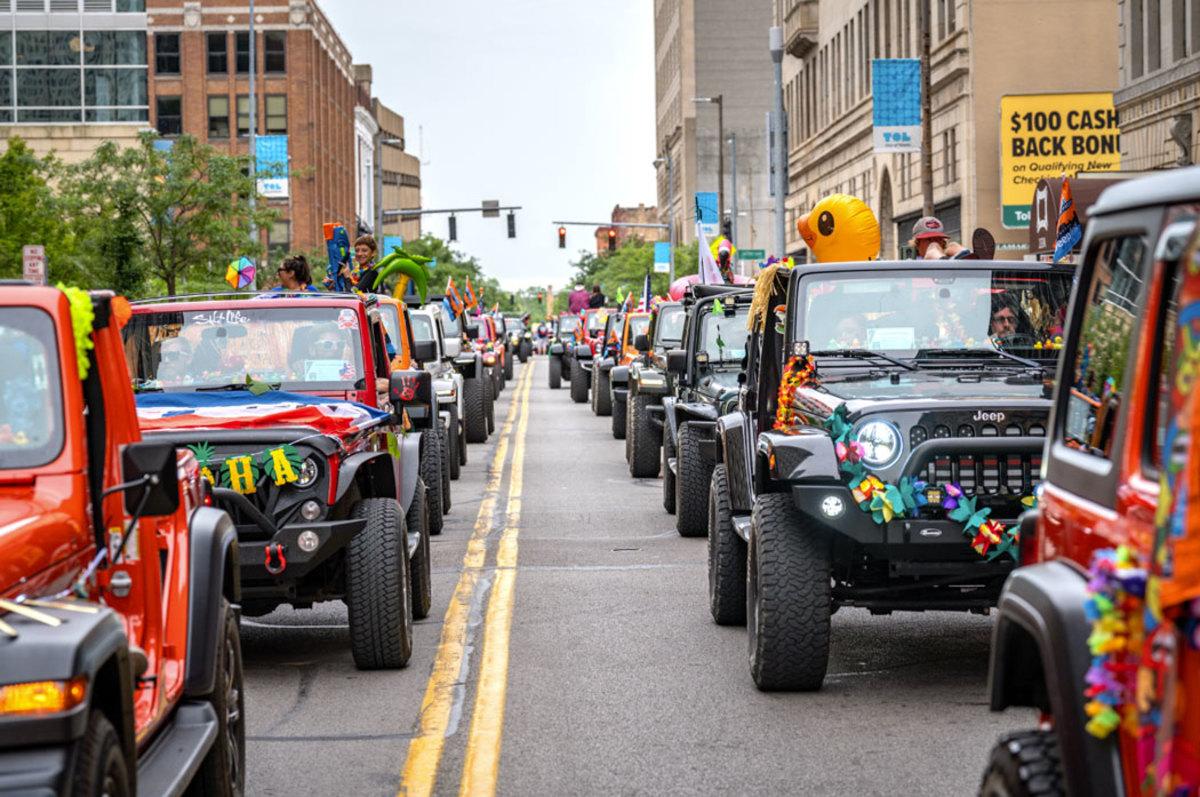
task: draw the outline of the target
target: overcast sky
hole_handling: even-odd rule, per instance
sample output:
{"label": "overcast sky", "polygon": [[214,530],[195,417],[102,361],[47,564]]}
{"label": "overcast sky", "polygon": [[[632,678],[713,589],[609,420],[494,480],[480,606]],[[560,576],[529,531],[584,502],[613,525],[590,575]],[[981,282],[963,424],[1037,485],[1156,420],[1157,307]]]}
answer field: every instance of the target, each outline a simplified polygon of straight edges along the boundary
{"label": "overcast sky", "polygon": [[[505,218],[483,220],[478,213],[458,215],[456,249],[479,259],[485,272],[510,290],[536,284],[561,288],[580,249],[594,249],[593,227],[568,227],[566,250],[559,250],[553,220],[600,221],[609,220],[613,206],[655,203],[653,0],[451,0],[317,0],[357,62],[373,65],[374,94],[405,118],[406,151],[418,155],[423,135],[422,200],[424,208],[477,207],[482,199],[498,199],[502,205],[517,205],[517,239],[507,239]],[[449,231],[446,215],[426,216],[422,228],[445,240]]]}

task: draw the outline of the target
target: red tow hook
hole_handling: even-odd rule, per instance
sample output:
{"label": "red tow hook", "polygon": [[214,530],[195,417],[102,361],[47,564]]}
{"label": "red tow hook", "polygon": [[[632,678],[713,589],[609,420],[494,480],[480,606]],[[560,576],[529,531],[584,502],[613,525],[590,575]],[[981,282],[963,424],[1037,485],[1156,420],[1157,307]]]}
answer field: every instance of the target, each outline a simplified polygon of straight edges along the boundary
{"label": "red tow hook", "polygon": [[[266,556],[264,566],[268,573],[275,575],[282,573],[286,569],[287,563],[284,554],[285,550],[284,546],[278,543],[271,543],[266,546],[265,551]],[[273,549],[277,555],[279,560],[277,566],[272,566],[272,555]]]}

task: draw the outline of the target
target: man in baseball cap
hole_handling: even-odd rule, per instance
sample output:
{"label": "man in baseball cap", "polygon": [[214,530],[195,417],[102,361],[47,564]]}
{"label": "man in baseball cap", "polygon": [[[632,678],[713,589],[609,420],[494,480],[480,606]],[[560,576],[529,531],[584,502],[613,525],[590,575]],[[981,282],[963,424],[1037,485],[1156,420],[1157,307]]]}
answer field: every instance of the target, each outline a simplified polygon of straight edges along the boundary
{"label": "man in baseball cap", "polygon": [[919,257],[923,259],[939,259],[945,255],[949,237],[945,231],[944,225],[935,216],[920,217],[914,224],[912,235],[912,245],[916,247]]}

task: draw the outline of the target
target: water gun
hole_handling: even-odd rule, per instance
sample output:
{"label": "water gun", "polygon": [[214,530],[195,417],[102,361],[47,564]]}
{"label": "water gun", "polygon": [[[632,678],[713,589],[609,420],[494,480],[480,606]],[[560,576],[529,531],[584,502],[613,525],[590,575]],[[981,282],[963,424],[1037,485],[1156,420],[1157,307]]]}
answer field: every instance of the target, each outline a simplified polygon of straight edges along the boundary
{"label": "water gun", "polygon": [[389,276],[398,275],[397,283],[392,295],[402,301],[410,281],[414,284],[416,290],[422,302],[426,299],[428,279],[431,275],[431,270],[427,264],[433,259],[424,256],[409,254],[399,247],[393,247],[393,252],[385,256],[376,266],[377,274],[376,285],[381,285]]}
{"label": "water gun", "polygon": [[349,237],[344,225],[333,223],[325,223],[323,227],[329,263],[327,270],[328,277],[332,282],[332,290],[343,293],[351,291],[352,287],[348,279],[340,275],[342,265],[350,266],[351,260],[351,247]]}

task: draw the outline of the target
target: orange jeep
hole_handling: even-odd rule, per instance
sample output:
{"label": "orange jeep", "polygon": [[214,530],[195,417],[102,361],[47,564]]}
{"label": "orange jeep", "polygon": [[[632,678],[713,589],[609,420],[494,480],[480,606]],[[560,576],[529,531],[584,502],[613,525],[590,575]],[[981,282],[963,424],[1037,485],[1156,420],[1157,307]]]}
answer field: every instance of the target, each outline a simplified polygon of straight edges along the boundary
{"label": "orange jeep", "polygon": [[1040,712],[1040,728],[1004,736],[994,749],[982,785],[982,794],[1196,795],[1200,779],[1200,518],[1195,501],[1200,494],[1200,409],[1195,382],[1200,353],[1200,251],[1197,244],[1200,209],[1200,167],[1115,185],[1090,210],[1084,257],[1067,318],[1050,432],[1045,452],[1044,489],[1036,509],[1021,518],[1021,566],[1011,574],[999,599],[989,678],[991,708],[1032,707]]}
{"label": "orange jeep", "polygon": [[237,604],[240,600],[236,534],[227,513],[207,505],[195,456],[168,443],[142,441],[119,329],[129,304],[109,293],[60,290],[9,282],[0,291],[0,571],[0,793],[38,795],[179,795],[186,787],[205,795],[240,795],[244,790],[245,727]]}

